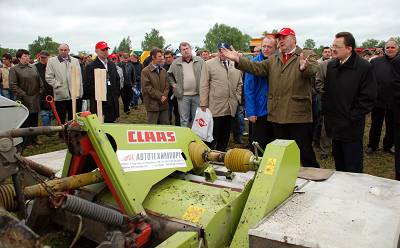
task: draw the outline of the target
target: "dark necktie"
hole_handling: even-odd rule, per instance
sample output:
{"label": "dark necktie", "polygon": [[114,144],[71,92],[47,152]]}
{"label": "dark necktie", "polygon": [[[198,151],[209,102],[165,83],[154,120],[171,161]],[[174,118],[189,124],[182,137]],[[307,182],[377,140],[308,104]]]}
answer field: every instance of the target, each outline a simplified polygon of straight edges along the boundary
{"label": "dark necktie", "polygon": [[228,63],[225,59],[225,61],[223,61],[224,66],[227,72],[228,70]]}

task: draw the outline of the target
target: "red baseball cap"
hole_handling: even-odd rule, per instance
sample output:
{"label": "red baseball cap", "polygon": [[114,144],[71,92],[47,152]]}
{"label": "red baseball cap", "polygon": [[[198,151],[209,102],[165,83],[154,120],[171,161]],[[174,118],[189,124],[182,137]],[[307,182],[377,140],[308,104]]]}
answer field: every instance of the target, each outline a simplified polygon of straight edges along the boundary
{"label": "red baseball cap", "polygon": [[107,43],[103,41],[100,41],[96,44],[95,49],[105,50],[103,49],[110,49],[107,44]]}
{"label": "red baseball cap", "polygon": [[107,57],[110,59],[118,58],[118,55],[116,54],[111,54]]}
{"label": "red baseball cap", "polygon": [[277,34],[275,34],[276,39],[277,38],[281,36],[286,36],[291,35],[295,36],[295,32],[290,28],[284,27],[286,28],[282,28]]}

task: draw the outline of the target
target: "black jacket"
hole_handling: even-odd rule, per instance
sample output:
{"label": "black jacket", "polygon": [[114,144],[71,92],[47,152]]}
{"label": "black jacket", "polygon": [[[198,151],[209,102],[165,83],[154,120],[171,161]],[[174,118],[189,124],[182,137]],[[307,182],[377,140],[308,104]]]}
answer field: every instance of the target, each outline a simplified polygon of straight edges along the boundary
{"label": "black jacket", "polygon": [[139,61],[134,63],[132,61],[131,63],[133,66],[135,73],[135,81],[134,83],[138,85],[140,85],[141,79],[141,72],[143,68],[142,64]]}
{"label": "black jacket", "polygon": [[392,61],[392,63],[394,71],[394,76],[392,82],[392,88],[394,100],[393,106],[394,118],[395,123],[396,123],[400,124],[400,56],[396,56]]}
{"label": "black jacket", "polygon": [[377,86],[375,76],[371,64],[363,59],[354,52],[345,63],[341,65],[338,59],[334,59],[329,62],[327,68],[326,82],[324,86],[324,93],[322,96],[322,110],[325,117],[325,123],[328,134],[335,140],[339,140],[345,142],[353,142],[362,140],[364,132],[365,120],[365,115],[371,111],[375,103],[377,92]]}
{"label": "black jacket", "polygon": [[132,64],[133,63],[125,62],[120,62],[118,65],[122,68],[124,77],[124,86],[131,87],[134,85],[135,81],[134,81],[136,78],[135,74],[135,70]]}
{"label": "black jacket", "polygon": [[382,56],[384,57],[379,57],[371,60],[371,62],[376,78],[378,89],[377,100],[375,106],[380,108],[391,109],[393,102],[393,95],[392,82],[394,78],[395,74],[394,69],[392,63],[393,59],[388,58],[387,56]]}
{"label": "black jacket", "polygon": [[[119,116],[119,103],[118,99],[120,95],[120,80],[119,76],[117,72],[116,65],[112,61],[108,61],[107,66],[108,68],[107,73],[110,83],[110,85],[107,84],[107,101],[102,101],[104,120],[105,123],[111,123],[115,121]],[[90,99],[90,111],[93,113],[97,113],[97,107],[95,97],[95,90],[94,69],[98,68],[105,69],[103,64],[98,57],[86,66],[86,77],[84,87],[84,92],[83,99]]]}
{"label": "black jacket", "polygon": [[40,106],[41,110],[51,110],[49,103],[47,103],[46,99],[47,95],[49,95],[53,97],[53,87],[47,83],[46,79],[45,78],[46,64],[42,64],[39,62],[35,64],[35,65],[43,82],[44,89],[40,97]]}

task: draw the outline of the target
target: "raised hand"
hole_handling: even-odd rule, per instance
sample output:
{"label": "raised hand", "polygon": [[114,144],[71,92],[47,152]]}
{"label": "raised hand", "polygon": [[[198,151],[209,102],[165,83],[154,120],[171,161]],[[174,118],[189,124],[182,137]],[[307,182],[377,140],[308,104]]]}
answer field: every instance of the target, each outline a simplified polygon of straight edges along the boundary
{"label": "raised hand", "polygon": [[308,65],[309,64],[308,59],[309,56],[308,55],[305,59],[304,56],[304,55],[302,52],[300,55],[300,59],[299,63],[300,65],[299,67],[300,71],[304,71]]}
{"label": "raised hand", "polygon": [[225,49],[227,48],[222,48],[220,49],[225,56],[229,59],[236,62],[239,62],[239,58],[242,56],[232,47],[234,46],[231,46],[231,50]]}

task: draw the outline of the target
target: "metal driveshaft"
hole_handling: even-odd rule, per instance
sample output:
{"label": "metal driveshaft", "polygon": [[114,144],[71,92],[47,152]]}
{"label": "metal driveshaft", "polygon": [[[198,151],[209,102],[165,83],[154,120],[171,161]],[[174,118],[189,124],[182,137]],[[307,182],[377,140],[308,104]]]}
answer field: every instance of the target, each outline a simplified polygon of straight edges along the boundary
{"label": "metal driveshaft", "polygon": [[63,132],[64,126],[43,126],[41,127],[34,127],[22,128],[12,129],[4,132],[0,132],[0,138],[11,138],[28,136],[45,135],[59,132]]}

